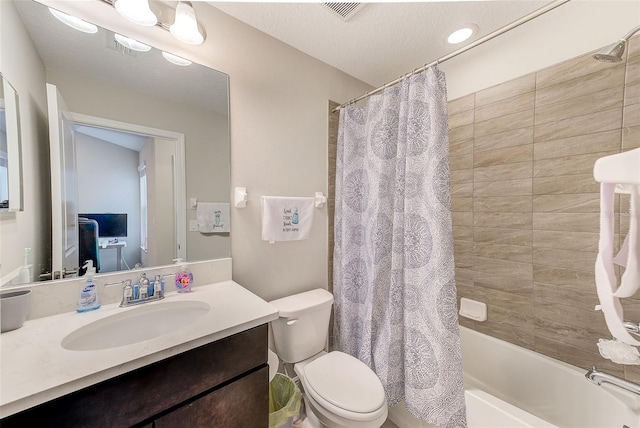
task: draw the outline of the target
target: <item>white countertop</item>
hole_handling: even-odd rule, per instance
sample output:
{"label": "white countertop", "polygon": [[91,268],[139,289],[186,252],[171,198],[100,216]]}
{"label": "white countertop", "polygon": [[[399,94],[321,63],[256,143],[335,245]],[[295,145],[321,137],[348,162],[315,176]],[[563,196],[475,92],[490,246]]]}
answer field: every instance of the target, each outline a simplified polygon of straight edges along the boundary
{"label": "white countertop", "polygon": [[[19,329],[4,333],[0,337],[0,418],[2,418],[72,392],[183,352],[269,322],[279,317],[277,309],[233,281],[226,281],[194,288],[191,293],[179,294],[175,292],[168,293],[164,300],[126,308],[119,308],[117,304],[106,305],[97,310],[84,313],[71,312],[28,321]],[[134,311],[140,307],[173,301],[195,301],[206,302],[211,308],[207,314],[195,322],[158,337],[134,344],[96,351],[73,351],[65,349],[61,346],[62,339],[74,330],[97,320],[125,311]]]}

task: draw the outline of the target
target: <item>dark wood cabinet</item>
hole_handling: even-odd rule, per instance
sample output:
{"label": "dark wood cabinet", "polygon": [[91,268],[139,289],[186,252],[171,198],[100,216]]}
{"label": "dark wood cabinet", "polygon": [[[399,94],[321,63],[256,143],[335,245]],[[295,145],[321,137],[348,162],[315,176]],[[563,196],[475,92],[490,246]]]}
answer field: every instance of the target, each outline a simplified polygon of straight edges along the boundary
{"label": "dark wood cabinet", "polygon": [[42,427],[146,427],[268,427],[268,404],[267,325],[265,324],[191,350],[86,388],[0,420],[2,428],[35,426]]}

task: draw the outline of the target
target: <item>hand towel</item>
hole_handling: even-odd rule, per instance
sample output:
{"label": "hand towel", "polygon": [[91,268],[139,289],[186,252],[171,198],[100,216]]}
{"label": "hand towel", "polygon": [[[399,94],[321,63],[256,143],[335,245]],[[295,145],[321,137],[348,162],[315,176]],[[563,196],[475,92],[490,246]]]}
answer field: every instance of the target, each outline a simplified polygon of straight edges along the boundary
{"label": "hand towel", "polygon": [[198,202],[196,212],[199,233],[226,233],[230,232],[230,203],[220,203]]}
{"label": "hand towel", "polygon": [[276,241],[287,241],[307,239],[310,234],[313,220],[314,202],[314,198],[310,197],[286,197],[264,196],[261,198],[262,230],[262,239],[272,243]]}

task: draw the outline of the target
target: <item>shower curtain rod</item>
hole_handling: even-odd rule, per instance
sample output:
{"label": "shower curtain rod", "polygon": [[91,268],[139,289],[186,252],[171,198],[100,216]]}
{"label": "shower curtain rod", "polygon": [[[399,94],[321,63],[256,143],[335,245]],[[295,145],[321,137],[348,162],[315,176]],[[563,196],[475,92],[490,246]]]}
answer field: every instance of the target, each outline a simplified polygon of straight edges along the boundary
{"label": "shower curtain rod", "polygon": [[434,65],[444,62],[461,54],[511,30],[548,12],[570,1],[571,0],[555,0],[529,14],[524,16],[461,48],[434,61],[405,74],[398,78],[360,96],[338,106],[331,111],[336,112],[342,108],[378,93],[387,87],[393,85],[414,74],[419,73]]}

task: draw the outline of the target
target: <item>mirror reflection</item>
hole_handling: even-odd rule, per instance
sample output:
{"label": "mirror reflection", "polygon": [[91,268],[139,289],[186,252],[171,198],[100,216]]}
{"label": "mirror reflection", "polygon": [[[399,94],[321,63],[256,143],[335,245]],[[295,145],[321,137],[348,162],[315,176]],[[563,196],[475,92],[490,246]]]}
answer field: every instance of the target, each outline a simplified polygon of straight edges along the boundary
{"label": "mirror reflection", "polygon": [[0,211],[20,211],[22,207],[22,182],[20,128],[19,101],[17,92],[10,82],[0,74]]}
{"label": "mirror reflection", "polygon": [[[31,275],[34,281],[83,274],[82,263],[92,259],[99,273],[169,264],[178,257],[193,261],[221,258],[230,256],[230,233],[200,233],[195,226],[197,210],[186,203],[194,197],[201,202],[229,203],[229,156],[228,77],[224,74],[197,64],[179,66],[168,62],[159,50],[135,51],[118,42],[113,32],[100,28],[93,34],[79,32],[58,21],[45,6],[31,1],[11,2],[32,44],[34,55],[42,64],[42,94],[31,94],[32,98],[45,100],[49,141],[37,141],[36,145],[48,157],[50,186],[41,188],[38,197],[50,199],[50,207],[31,213],[39,224],[49,225],[50,240],[45,236],[41,245],[22,240],[15,252],[24,254],[24,247],[32,247],[33,269]],[[6,262],[4,249],[1,276],[6,285],[7,274],[23,265],[22,256]],[[1,248],[12,245],[4,236],[19,235],[10,222],[2,222]]]}

